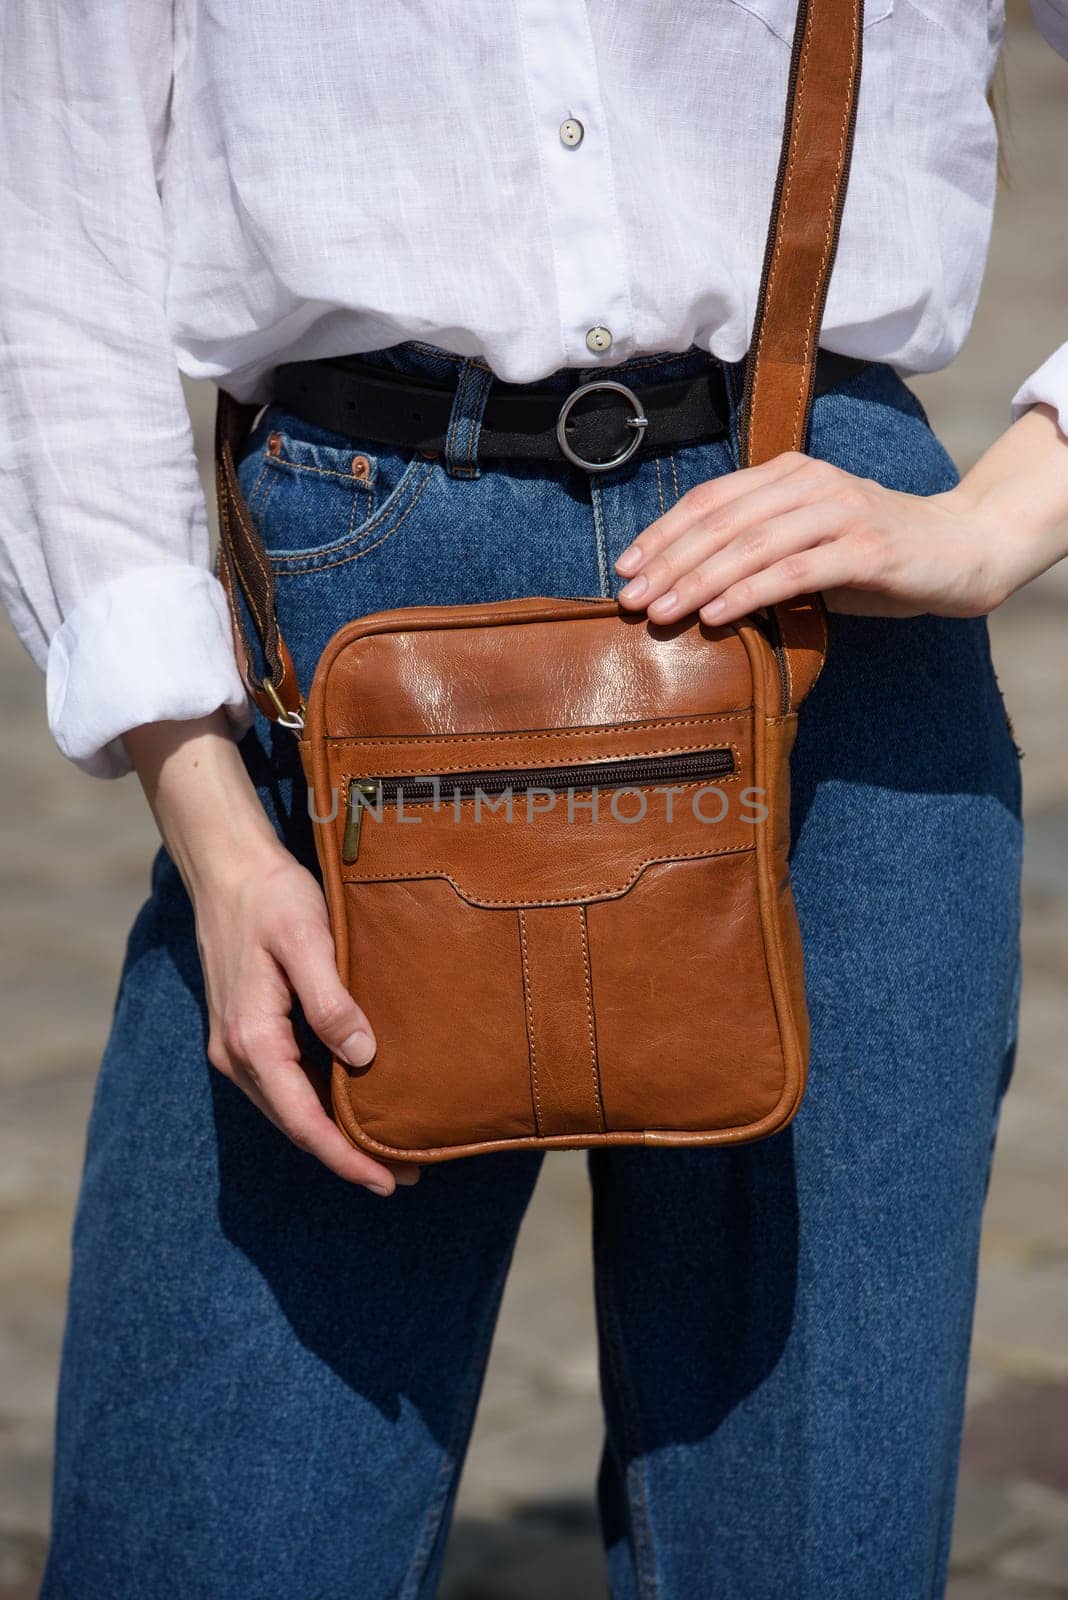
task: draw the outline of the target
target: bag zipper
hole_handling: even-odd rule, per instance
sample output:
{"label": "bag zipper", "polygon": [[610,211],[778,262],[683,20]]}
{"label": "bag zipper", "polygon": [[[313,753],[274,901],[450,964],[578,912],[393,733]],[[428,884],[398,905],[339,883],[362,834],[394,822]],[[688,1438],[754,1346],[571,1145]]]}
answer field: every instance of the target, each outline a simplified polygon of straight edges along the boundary
{"label": "bag zipper", "polygon": [[768,639],[776,659],[780,680],[780,716],[785,717],[791,709],[790,698],[790,679],[785,646],[777,613],[774,607],[769,607],[766,615]]}
{"label": "bag zipper", "polygon": [[380,816],[382,805],[394,805],[401,796],[405,806],[450,804],[479,793],[492,797],[513,790],[524,793],[530,790],[564,791],[647,786],[670,781],[726,777],[735,772],[735,757],[731,748],[717,748],[680,752],[670,756],[611,758],[553,767],[476,770],[438,775],[415,774],[384,777],[353,777],[348,780],[345,824],[341,860],[350,865],[357,859],[364,811],[372,807]]}

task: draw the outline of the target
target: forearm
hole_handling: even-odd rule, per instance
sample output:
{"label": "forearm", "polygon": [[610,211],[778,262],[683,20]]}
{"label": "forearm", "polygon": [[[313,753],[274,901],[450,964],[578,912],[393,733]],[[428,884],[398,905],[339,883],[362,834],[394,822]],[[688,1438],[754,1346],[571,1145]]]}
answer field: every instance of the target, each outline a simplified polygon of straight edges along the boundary
{"label": "forearm", "polygon": [[999,437],[945,499],[992,533],[991,551],[996,554],[995,590],[998,599],[1003,599],[1068,555],[1068,438],[1060,431],[1053,406],[1037,403]]}
{"label": "forearm", "polygon": [[276,857],[280,846],[241,759],[225,714],[221,710],[197,719],[146,724],[126,733],[123,740],[168,850],[192,896],[208,884],[221,883],[230,872],[247,873],[250,859]]}

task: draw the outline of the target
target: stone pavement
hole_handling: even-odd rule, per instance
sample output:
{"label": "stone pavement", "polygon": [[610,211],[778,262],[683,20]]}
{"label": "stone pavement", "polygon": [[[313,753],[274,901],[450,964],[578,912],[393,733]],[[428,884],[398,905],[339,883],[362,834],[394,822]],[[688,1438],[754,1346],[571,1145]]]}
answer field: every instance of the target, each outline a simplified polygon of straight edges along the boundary
{"label": "stone pavement", "polygon": [[[109,1016],[125,932],[143,893],[155,834],[134,780],[105,786],[78,775],[54,752],[44,731],[42,685],[8,630],[0,627],[0,673],[5,689],[6,752],[0,798],[0,1581],[0,1600],[33,1600],[48,1520],[48,1461],[71,1213],[96,1062]],[[963,1476],[959,1498],[951,1600],[1054,1600],[1068,1592],[1068,793],[1068,574],[1052,573],[1001,610],[992,623],[999,674],[1023,749],[1028,833],[1026,872],[1026,986],[1021,1054],[1004,1112],[986,1219]],[[463,1486],[442,1590],[443,1600],[584,1600],[604,1592],[591,1492],[600,1437],[587,1246],[589,1223],[583,1159],[551,1158],[520,1240]],[[915,383],[943,437],[962,466],[1004,425],[1011,388],[1068,330],[1068,188],[1063,162],[1068,69],[1026,29],[1013,29],[1009,43],[1013,187],[1002,196],[983,305],[972,340],[951,372]],[[207,438],[209,395],[191,396],[199,433]]]}

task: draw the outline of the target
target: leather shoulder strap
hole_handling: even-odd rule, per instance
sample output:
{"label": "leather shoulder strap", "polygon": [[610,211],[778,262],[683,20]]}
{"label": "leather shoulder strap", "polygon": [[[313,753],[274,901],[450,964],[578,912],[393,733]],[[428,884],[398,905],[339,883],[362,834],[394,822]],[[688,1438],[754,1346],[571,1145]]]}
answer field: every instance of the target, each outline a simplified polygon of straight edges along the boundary
{"label": "leather shoulder strap", "polygon": [[[850,166],[861,74],[864,0],[799,0],[790,68],[783,137],[753,331],[748,356],[739,430],[739,455],[742,466],[756,466],[781,453],[805,448],[810,418],[820,329],[838,240]],[[828,635],[825,605],[819,595],[803,595],[769,609],[768,622],[784,671],[783,713],[795,711],[816,681],[825,659]]]}
{"label": "leather shoulder strap", "polygon": [[783,138],[754,327],[748,358],[740,428],[742,465],[758,465],[777,454],[803,448],[809,419],[820,328],[837,245],[850,165],[860,83],[863,0],[800,0],[794,37]]}
{"label": "leather shoulder strap", "polygon": [[[278,626],[275,601],[275,580],[271,564],[240,487],[235,458],[236,446],[250,431],[259,407],[241,404],[220,387],[218,392],[215,434],[215,474],[219,529],[219,573],[228,601],[237,659],[255,704],[269,718],[299,731],[302,725],[303,701],[290,654]],[[255,627],[265,663],[265,672],[258,674],[242,611],[242,597]]]}

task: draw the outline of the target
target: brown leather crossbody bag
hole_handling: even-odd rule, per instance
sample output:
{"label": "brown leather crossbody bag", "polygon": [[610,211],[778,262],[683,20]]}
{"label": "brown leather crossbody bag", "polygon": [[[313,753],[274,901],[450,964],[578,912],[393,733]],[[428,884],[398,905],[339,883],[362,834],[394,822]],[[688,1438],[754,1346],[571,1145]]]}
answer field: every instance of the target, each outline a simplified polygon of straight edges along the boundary
{"label": "brown leather crossbody bag", "polygon": [[[798,711],[821,669],[827,644],[823,606],[811,596],[732,626],[708,629],[696,619],[662,628],[604,598],[542,598],[381,612],[352,619],[328,641],[304,704],[276,619],[272,570],[238,484],[234,453],[256,412],[220,393],[217,434],[221,575],[229,593],[239,652],[256,705],[296,733],[314,807],[316,840],[341,976],[368,1013],[378,1041],[374,1061],[360,1070],[334,1060],[331,1097],[337,1122],[355,1144],[378,1156],[428,1162],[493,1150],[630,1144],[712,1145],[756,1139],[781,1129],[796,1112],[805,1086],[808,1040],[800,935],[789,882],[789,761]],[[861,0],[802,0],[794,45],[783,144],[740,424],[743,464],[804,446],[818,337],[845,191],[860,70]],[[257,677],[237,598],[239,588],[258,631],[266,670]]]}

